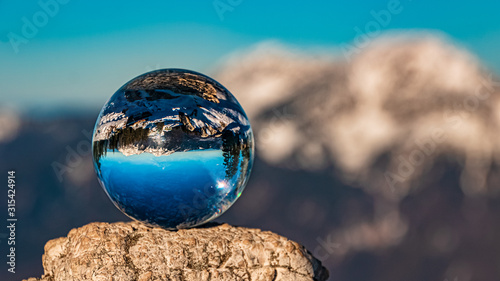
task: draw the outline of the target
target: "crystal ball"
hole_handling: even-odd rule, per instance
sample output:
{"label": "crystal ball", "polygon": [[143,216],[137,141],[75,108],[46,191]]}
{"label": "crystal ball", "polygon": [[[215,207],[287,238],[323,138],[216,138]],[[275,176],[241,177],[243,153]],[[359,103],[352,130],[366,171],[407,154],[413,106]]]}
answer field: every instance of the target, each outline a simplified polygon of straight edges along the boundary
{"label": "crystal ball", "polygon": [[104,105],[97,119],[93,134],[93,162],[100,183],[115,206],[131,218],[153,226],[158,226],[168,229],[188,228],[203,224],[221,215],[239,198],[249,178],[254,158],[254,142],[252,130],[246,114],[234,96],[223,86],[212,78],[193,71],[178,69],[163,69],[140,75],[122,86]]}

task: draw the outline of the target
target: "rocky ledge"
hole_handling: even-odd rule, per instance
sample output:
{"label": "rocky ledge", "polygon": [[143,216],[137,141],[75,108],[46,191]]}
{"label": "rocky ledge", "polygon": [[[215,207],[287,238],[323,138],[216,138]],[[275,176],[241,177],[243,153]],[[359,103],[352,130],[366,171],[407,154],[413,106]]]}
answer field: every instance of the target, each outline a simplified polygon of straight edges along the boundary
{"label": "rocky ledge", "polygon": [[227,224],[213,224],[203,227],[173,231],[149,227],[137,222],[120,223],[93,223],[71,230],[67,237],[51,240],[46,244],[43,259],[44,275],[40,278],[30,278],[25,281],[120,280],[137,280],[141,281],[156,280],[247,280],[251,281],[278,280],[288,281],[299,280],[314,280],[319,281],[328,279],[328,271],[301,245],[284,237],[268,231],[231,226]]}

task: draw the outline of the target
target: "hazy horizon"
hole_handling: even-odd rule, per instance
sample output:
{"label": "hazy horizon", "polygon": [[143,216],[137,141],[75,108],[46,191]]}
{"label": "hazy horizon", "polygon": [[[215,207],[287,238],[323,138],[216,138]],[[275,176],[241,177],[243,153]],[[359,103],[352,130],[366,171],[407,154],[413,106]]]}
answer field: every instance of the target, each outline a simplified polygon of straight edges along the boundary
{"label": "hazy horizon", "polygon": [[339,5],[333,2],[320,4],[250,1],[233,1],[234,5],[221,8],[216,1],[199,2],[195,9],[190,3],[151,1],[147,6],[130,1],[121,1],[120,5],[90,1],[83,2],[69,1],[65,4],[48,0],[39,2],[25,3],[10,1],[0,2],[0,14],[5,21],[0,30],[0,74],[3,78],[2,91],[4,98],[2,105],[15,107],[22,111],[30,111],[36,109],[43,111],[57,111],[64,107],[87,109],[98,108],[122,85],[137,75],[159,68],[186,68],[213,76],[220,65],[235,53],[245,52],[263,42],[277,42],[288,48],[306,52],[342,57],[342,48],[354,45],[358,37],[368,36],[370,40],[386,32],[405,32],[426,31],[443,35],[455,44],[466,49],[478,57],[482,64],[496,72],[500,72],[500,58],[496,54],[500,41],[500,23],[495,12],[500,3],[487,3],[488,9],[478,1],[472,6],[461,0],[453,4],[418,1],[375,1],[367,2],[355,1]]}

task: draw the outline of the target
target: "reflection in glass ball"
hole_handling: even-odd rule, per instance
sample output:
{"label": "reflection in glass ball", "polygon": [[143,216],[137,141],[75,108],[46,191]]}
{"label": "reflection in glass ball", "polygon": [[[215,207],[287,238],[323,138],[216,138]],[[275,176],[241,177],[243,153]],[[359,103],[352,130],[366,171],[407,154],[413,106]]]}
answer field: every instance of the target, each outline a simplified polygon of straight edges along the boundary
{"label": "reflection in glass ball", "polygon": [[219,216],[230,207],[241,194],[248,180],[253,161],[253,136],[250,124],[242,108],[230,92],[215,80],[196,72],[178,69],[165,69],[151,72],[138,76],[120,88],[103,107],[96,122],[93,137],[93,154],[94,166],[101,184],[114,204],[131,218],[150,224],[170,229],[187,228],[205,223]]}

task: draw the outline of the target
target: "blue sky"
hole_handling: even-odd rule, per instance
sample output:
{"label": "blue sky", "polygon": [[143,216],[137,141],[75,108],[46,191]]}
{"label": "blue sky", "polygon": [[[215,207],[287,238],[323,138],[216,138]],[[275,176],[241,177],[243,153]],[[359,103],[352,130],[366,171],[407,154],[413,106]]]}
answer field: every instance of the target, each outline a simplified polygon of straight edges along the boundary
{"label": "blue sky", "polygon": [[[61,4],[55,0],[29,1],[0,0],[0,75],[2,83],[1,92],[4,104],[13,105],[21,109],[51,109],[66,106],[78,108],[99,108],[123,84],[135,76],[156,68],[185,68],[209,74],[228,55],[263,41],[276,40],[294,48],[309,50],[317,48],[334,50],[343,44],[350,43],[356,35],[355,27],[364,30],[366,24],[374,19],[371,11],[387,10],[390,4],[398,5],[400,12],[392,15],[390,20],[383,30],[423,29],[442,32],[455,42],[476,54],[483,63],[491,69],[500,72],[500,21],[498,17],[500,1],[422,1],[418,0],[348,1],[268,1],[259,0],[157,1],[96,1],[60,0]],[[23,28],[26,24],[23,18],[32,24],[38,23],[37,31],[28,34],[31,38],[23,37]],[[25,39],[16,47],[9,41],[12,37]],[[50,3],[48,13],[40,3]]]}

